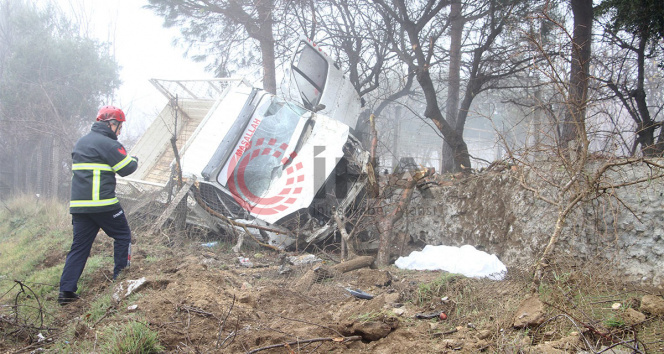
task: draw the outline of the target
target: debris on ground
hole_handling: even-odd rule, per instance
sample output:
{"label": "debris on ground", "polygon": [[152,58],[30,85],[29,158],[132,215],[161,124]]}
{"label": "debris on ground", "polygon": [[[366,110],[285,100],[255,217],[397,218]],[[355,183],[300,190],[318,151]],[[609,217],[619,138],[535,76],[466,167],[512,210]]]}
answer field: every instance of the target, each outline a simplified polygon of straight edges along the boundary
{"label": "debris on ground", "polygon": [[129,296],[133,293],[141,288],[146,282],[146,278],[142,276],[142,278],[134,280],[125,280],[120,282],[115,288],[112,296],[114,300],[118,303]]}
{"label": "debris on ground", "polygon": [[477,249],[470,245],[465,245],[458,247],[441,245],[437,246],[427,245],[420,251],[412,251],[409,256],[403,257],[399,257],[395,262],[395,266],[402,269],[421,270],[443,270],[452,273],[461,274],[468,277],[475,277],[480,278],[485,277],[496,280],[503,280],[507,272],[506,266],[498,259],[496,255],[491,255]]}
{"label": "debris on ground", "polygon": [[374,298],[374,296],[359,289],[350,289],[346,288],[346,290],[353,296],[362,299],[366,299],[370,300]]}

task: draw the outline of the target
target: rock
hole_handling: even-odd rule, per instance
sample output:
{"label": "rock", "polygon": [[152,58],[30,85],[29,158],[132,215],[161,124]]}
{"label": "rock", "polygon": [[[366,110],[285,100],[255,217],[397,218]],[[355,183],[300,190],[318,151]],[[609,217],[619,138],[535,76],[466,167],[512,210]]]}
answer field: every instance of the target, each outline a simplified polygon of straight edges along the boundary
{"label": "rock", "polygon": [[489,330],[483,329],[485,330],[480,330],[477,335],[478,339],[483,340],[487,339],[490,337],[491,337],[492,332]]}
{"label": "rock", "polygon": [[444,339],[440,342],[444,348],[448,348],[454,350],[459,350],[464,347],[463,346],[464,342],[462,340],[458,339]]}
{"label": "rock", "polygon": [[513,327],[517,328],[534,327],[543,323],[545,319],[544,306],[536,295],[523,300],[514,316]]}
{"label": "rock", "polygon": [[641,311],[648,313],[654,316],[660,316],[664,315],[664,300],[661,296],[649,295],[645,295],[641,300],[641,308],[640,306]]}
{"label": "rock", "polygon": [[631,326],[642,322],[646,320],[646,316],[642,313],[631,308],[629,308],[623,312],[623,318],[626,324]]}
{"label": "rock", "polygon": [[400,316],[402,316],[406,311],[405,309],[401,308],[395,308],[391,310],[393,311],[392,312],[397,315]]}
{"label": "rock", "polygon": [[375,341],[385,337],[398,327],[398,321],[394,318],[386,318],[381,321],[355,322],[347,322],[342,324],[339,329],[341,333],[348,336],[353,335],[360,335],[364,341]]}
{"label": "rock", "polygon": [[250,283],[245,281],[246,282],[243,282],[241,286],[241,290],[249,290],[253,288],[253,287]]}
{"label": "rock", "polygon": [[555,341],[547,342],[547,344],[550,344],[553,348],[561,350],[567,353],[576,352],[582,347],[582,342],[579,335],[571,335],[567,336]]}

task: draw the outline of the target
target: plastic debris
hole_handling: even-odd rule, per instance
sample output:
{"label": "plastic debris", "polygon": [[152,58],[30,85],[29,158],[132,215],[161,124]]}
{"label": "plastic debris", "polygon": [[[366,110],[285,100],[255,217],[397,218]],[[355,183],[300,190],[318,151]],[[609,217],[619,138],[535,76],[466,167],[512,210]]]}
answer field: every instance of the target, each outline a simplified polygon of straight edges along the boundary
{"label": "plastic debris", "polygon": [[346,288],[346,290],[353,296],[362,299],[369,299],[367,300],[373,299],[374,296],[361,290],[357,289],[352,289]]}
{"label": "plastic debris", "polygon": [[312,254],[307,254],[303,255],[297,256],[292,256],[288,257],[288,262],[293,265],[298,266],[311,264],[318,263],[322,262],[322,259],[321,259],[316,256]]}
{"label": "plastic debris", "polygon": [[206,247],[210,248],[215,246],[219,244],[218,243],[217,241],[212,241],[214,242],[210,242],[201,244],[202,247]]}
{"label": "plastic debris", "polygon": [[248,268],[252,268],[254,266],[252,262],[251,262],[249,258],[243,257],[238,257],[238,258],[240,265]]}
{"label": "plastic debris", "polygon": [[440,318],[440,317],[442,313],[441,311],[436,311],[438,312],[426,313],[419,313],[414,316],[418,319],[425,319]]}

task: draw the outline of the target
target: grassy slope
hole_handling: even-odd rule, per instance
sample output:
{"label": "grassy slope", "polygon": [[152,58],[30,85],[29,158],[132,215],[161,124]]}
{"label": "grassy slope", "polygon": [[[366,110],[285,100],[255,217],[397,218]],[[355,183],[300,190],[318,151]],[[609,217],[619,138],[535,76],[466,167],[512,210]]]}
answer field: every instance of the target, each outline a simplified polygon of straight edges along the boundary
{"label": "grassy slope", "polygon": [[[78,322],[66,320],[67,316],[63,316],[65,308],[60,307],[57,302],[59,280],[72,239],[71,218],[64,203],[40,199],[30,196],[23,196],[12,200],[0,201],[0,337],[5,340],[0,342],[0,350],[21,348],[43,335],[57,342],[52,348],[58,352],[85,352],[93,349],[92,344],[98,348],[105,346],[107,353],[131,344],[131,340],[123,341],[121,337],[135,337],[138,332],[147,330],[133,322],[127,323],[126,327],[107,329],[108,335],[105,342],[78,342],[73,340],[77,335]],[[79,292],[84,290],[89,286],[95,271],[101,268],[112,268],[112,254],[97,254],[92,254],[87,263],[79,284]],[[91,303],[87,313],[83,317],[86,322],[95,322],[103,316],[111,301],[108,294]],[[150,337],[153,333],[138,333],[138,335]]]}
{"label": "grassy slope", "polygon": [[71,228],[65,208],[60,204],[50,201],[39,200],[35,198],[22,197],[3,204],[0,210],[0,277],[0,292],[4,294],[18,285],[16,281],[20,281],[41,296],[57,295],[57,286],[64,259],[54,261],[55,257],[66,255],[67,248],[71,242],[70,238]]}

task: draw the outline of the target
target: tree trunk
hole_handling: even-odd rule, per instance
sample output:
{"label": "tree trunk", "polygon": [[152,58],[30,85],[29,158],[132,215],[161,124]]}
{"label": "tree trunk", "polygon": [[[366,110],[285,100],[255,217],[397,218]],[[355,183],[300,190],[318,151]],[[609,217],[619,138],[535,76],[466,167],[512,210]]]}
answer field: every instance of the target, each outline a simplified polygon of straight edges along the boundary
{"label": "tree trunk", "polygon": [[[470,156],[465,142],[462,135],[457,132],[454,126],[447,122],[441,111],[438,101],[438,92],[434,84],[429,71],[431,57],[425,53],[419,38],[420,33],[419,27],[411,22],[403,22],[402,24],[414,53],[415,61],[416,78],[421,87],[425,98],[426,104],[424,115],[434,123],[443,136],[446,142],[451,147],[454,164],[454,168],[457,169],[461,166],[470,167]],[[387,6],[383,1],[382,6]]]}
{"label": "tree trunk", "polygon": [[275,57],[274,40],[271,36],[272,36],[271,30],[271,26],[270,26],[270,38],[261,40],[260,44],[262,56],[263,76],[263,87],[268,93],[276,94],[276,87],[277,89],[276,80]]}
{"label": "tree trunk", "polygon": [[632,95],[636,103],[637,110],[640,121],[637,127],[637,139],[641,146],[641,150],[644,156],[651,157],[656,156],[662,151],[657,151],[655,144],[655,133],[657,125],[653,122],[648,109],[648,104],[646,99],[645,80],[645,52],[647,44],[646,38],[641,37],[637,51],[637,67],[638,71],[637,78],[637,87]]}
{"label": "tree trunk", "polygon": [[34,193],[38,194],[42,197],[46,197],[45,188],[46,183],[45,182],[46,177],[45,176],[46,172],[44,167],[48,165],[47,161],[44,157],[47,152],[47,142],[42,136],[37,143],[35,151],[36,159],[36,163],[28,168],[28,175],[32,183],[31,189],[30,190]]}
{"label": "tree trunk", "polygon": [[332,271],[341,273],[345,273],[353,270],[371,266],[374,261],[374,256],[360,256],[344,262],[335,265],[330,267]]}
{"label": "tree trunk", "polygon": [[[450,56],[447,91],[446,114],[445,119],[449,122],[452,127],[456,127],[459,104],[460,88],[461,52],[461,45],[464,25],[464,21],[461,15],[461,2],[458,0],[454,0],[451,5],[450,12],[451,25],[450,30]],[[445,140],[443,143],[441,172],[456,172],[457,170],[454,160],[454,150]]]}
{"label": "tree trunk", "polygon": [[276,95],[276,70],[275,47],[275,43],[273,33],[273,1],[258,1],[256,4],[256,8],[259,18],[259,39],[262,57],[263,75],[263,88],[268,92]]}
{"label": "tree trunk", "polygon": [[398,165],[400,157],[399,150],[399,143],[401,126],[400,122],[402,115],[402,107],[398,105],[395,109],[394,123],[393,126],[392,149],[392,173]]}
{"label": "tree trunk", "polygon": [[567,110],[564,121],[560,140],[561,148],[566,150],[570,142],[579,138],[581,134],[585,134],[585,129],[582,129],[585,118],[587,103],[587,97],[589,74],[589,67],[591,51],[593,12],[592,0],[571,0],[571,5],[574,17],[574,24],[571,59],[570,86],[567,103]]}
{"label": "tree trunk", "polygon": [[432,120],[443,136],[447,144],[449,144],[452,150],[452,156],[454,163],[454,169],[458,170],[463,166],[467,168],[471,166],[467,145],[463,139],[462,135],[457,132],[455,128],[448,123],[443,116],[438,105],[436,95],[436,90],[428,71],[423,70],[418,72],[417,79],[421,86],[425,95],[426,101],[426,106],[424,115],[428,118]]}
{"label": "tree trunk", "polygon": [[654,150],[655,152],[658,156],[662,156],[664,153],[664,123],[660,122],[659,129],[659,135],[656,142],[654,146]]}
{"label": "tree trunk", "polygon": [[432,174],[433,170],[425,170],[416,171],[408,180],[406,185],[403,190],[395,208],[392,212],[386,215],[380,215],[377,223],[377,227],[379,232],[379,243],[377,255],[375,262],[376,265],[381,267],[389,264],[391,253],[390,251],[392,246],[394,227],[395,223],[402,218],[409,205],[416,185],[419,180]]}
{"label": "tree trunk", "polygon": [[52,136],[51,140],[52,142],[51,161],[49,170],[51,171],[50,176],[49,196],[55,199],[57,199],[59,195],[58,190],[59,190],[60,180],[61,161],[60,154],[60,144],[58,139]]}

